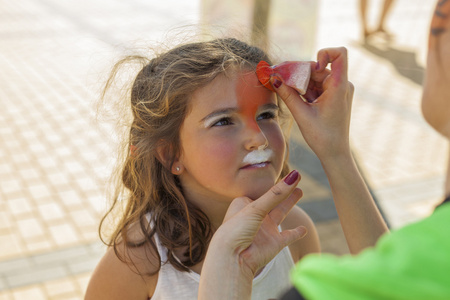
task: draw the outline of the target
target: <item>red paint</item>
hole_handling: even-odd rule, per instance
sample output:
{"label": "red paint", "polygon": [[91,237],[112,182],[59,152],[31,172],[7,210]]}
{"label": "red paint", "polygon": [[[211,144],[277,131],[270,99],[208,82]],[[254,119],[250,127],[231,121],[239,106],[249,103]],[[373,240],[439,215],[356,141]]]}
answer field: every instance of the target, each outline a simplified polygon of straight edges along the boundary
{"label": "red paint", "polygon": [[274,92],[276,91],[273,88],[270,83],[270,77],[273,73],[273,69],[271,67],[268,63],[264,61],[260,61],[257,66],[256,68],[256,72],[258,79],[265,87]]}
{"label": "red paint", "polygon": [[311,66],[309,62],[293,61],[287,61],[280,64],[274,66],[270,66],[267,62],[262,61],[257,65],[256,72],[259,80],[264,86],[272,91],[275,91],[270,83],[270,76],[275,75],[282,78],[283,82],[287,85],[297,90],[301,94],[305,94],[309,81],[311,73]]}
{"label": "red paint", "polygon": [[248,124],[253,130],[260,131],[259,125],[256,120],[257,116],[258,110],[261,106],[271,103],[271,95],[272,93],[262,86],[257,77],[254,73],[250,72],[248,73],[243,73],[242,75],[237,77],[238,82],[236,85],[236,93],[238,109],[242,114]]}

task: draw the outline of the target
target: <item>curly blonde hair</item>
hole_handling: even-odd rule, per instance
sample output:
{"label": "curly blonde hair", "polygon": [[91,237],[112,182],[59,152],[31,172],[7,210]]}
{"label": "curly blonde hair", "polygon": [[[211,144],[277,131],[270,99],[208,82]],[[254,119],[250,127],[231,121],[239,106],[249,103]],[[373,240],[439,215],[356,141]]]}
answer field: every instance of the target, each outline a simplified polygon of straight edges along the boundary
{"label": "curly blonde hair", "polygon": [[[232,68],[237,68],[254,71],[259,61],[264,60],[270,63],[270,59],[264,51],[234,38],[226,38],[202,42],[197,42],[181,45],[150,60],[139,56],[128,57],[116,64],[105,87],[104,96],[121,65],[135,59],[144,62],[144,66],[139,72],[134,80],[129,97],[132,114],[132,122],[127,142],[133,151],[129,151],[120,167],[121,181],[117,186],[111,209],[103,218],[100,227],[100,232],[107,216],[119,202],[119,198],[125,198],[125,203],[121,219],[117,225],[107,245],[112,246],[121,260],[126,261],[116,248],[123,241],[127,247],[139,247],[149,245],[158,253],[153,238],[156,232],[161,244],[167,249],[168,262],[181,271],[188,271],[188,268],[202,261],[205,257],[208,245],[213,233],[209,219],[202,211],[185,199],[178,177],[172,174],[171,167],[181,150],[179,132],[188,111],[188,103],[194,92],[210,83],[217,76]],[[144,237],[137,241],[130,236],[128,231],[134,224],[139,224]],[[158,147],[164,147],[169,162],[165,163],[160,161],[157,151]],[[175,249],[188,249],[182,258],[176,258],[174,254]],[[286,157],[281,176],[287,175],[289,169]],[[151,227],[145,216],[151,216]],[[160,261],[156,273],[162,265]]]}

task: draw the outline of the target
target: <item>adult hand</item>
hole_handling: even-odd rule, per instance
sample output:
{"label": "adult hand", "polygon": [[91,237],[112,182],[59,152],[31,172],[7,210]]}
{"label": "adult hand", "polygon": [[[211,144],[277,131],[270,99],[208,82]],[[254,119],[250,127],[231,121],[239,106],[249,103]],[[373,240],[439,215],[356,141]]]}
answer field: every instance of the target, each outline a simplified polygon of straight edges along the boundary
{"label": "adult hand", "polygon": [[300,174],[296,171],[292,171],[286,178],[274,186],[260,198],[254,201],[246,197],[237,198],[231,203],[224,220],[223,224],[219,230],[224,231],[227,238],[229,247],[239,255],[242,263],[244,264],[254,273],[270,261],[280,251],[285,247],[302,237],[306,234],[306,228],[302,226],[292,230],[287,230],[280,232],[278,227],[292,208],[302,196],[302,191],[296,185],[300,179]]}
{"label": "adult hand", "polygon": [[[349,131],[352,101],[354,88],[347,78],[347,50],[343,48],[329,48],[318,51],[318,63],[311,62],[311,79],[305,96],[306,101],[302,100],[299,94],[293,89],[281,83],[280,78],[272,77],[272,85],[291,111],[307,143],[320,159],[330,185],[337,212],[351,253],[357,254],[364,249],[373,246],[381,235],[387,231],[387,227],[355,163],[351,153],[349,139]],[[331,63],[331,70],[325,68]]]}
{"label": "adult hand", "polygon": [[199,293],[199,299],[246,299],[251,293],[252,280],[257,272],[272,259],[285,247],[302,237],[306,234],[306,228],[302,226],[289,230],[279,231],[278,227],[292,208],[302,196],[302,191],[295,187],[301,178],[297,171],[293,171],[262,196],[254,201],[245,197],[236,198],[230,205],[223,222],[212,238],[202,270]]}
{"label": "adult hand", "polygon": [[[327,48],[319,51],[317,57],[317,63],[311,61],[311,79],[306,93],[303,97],[306,101],[292,88],[282,83],[282,79],[275,75],[271,79],[273,87],[290,110],[306,141],[311,148],[321,160],[330,157],[334,157],[342,153],[348,154],[350,152],[349,145],[349,131],[351,108],[354,89],[353,85],[348,81],[347,74],[347,50],[344,48]],[[326,68],[329,63],[331,63],[331,70]]]}

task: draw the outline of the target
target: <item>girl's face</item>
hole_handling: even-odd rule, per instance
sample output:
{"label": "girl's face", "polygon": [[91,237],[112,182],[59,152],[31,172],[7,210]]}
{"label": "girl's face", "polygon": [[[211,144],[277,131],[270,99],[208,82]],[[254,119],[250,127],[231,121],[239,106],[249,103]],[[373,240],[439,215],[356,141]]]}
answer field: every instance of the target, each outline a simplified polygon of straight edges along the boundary
{"label": "girl's face", "polygon": [[422,111],[424,116],[428,123],[432,126],[439,132],[450,139],[450,45],[450,0],[438,1],[435,13],[432,20],[431,29],[429,40],[429,49],[427,63],[426,76],[423,93],[422,102]]}
{"label": "girl's face", "polygon": [[[280,175],[285,157],[285,140],[278,121],[278,115],[279,111],[275,94],[262,86],[259,82],[254,72],[239,72],[230,78],[220,75],[206,86],[196,91],[190,101],[189,110],[180,132],[182,153],[175,165],[181,165],[181,173],[179,177],[183,187],[183,191],[188,200],[199,205],[218,201],[228,205],[232,199],[241,196],[245,196],[256,199],[273,186]],[[270,157],[251,162],[244,162],[245,155],[265,145],[272,153]]]}

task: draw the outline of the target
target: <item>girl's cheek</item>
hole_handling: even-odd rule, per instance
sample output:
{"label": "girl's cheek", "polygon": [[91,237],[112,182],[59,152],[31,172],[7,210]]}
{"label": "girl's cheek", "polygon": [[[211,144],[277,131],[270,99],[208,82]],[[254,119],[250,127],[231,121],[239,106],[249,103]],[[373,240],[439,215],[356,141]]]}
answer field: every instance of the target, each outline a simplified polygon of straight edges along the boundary
{"label": "girl's cheek", "polygon": [[269,137],[269,144],[274,144],[273,146],[278,145],[276,146],[284,145],[285,143],[285,138],[282,130],[279,124],[274,121],[273,122],[266,125],[263,125],[260,127],[263,132],[268,139]]}
{"label": "girl's cheek", "polygon": [[216,141],[212,143],[205,149],[206,151],[205,155],[207,155],[209,159],[220,161],[224,161],[229,159],[230,157],[234,157],[236,152],[236,148],[232,142],[230,141],[217,141],[216,139]]}
{"label": "girl's cheek", "polygon": [[286,153],[286,140],[284,135],[280,127],[279,127],[274,130],[272,140],[268,142],[270,143],[268,144],[272,144],[272,148],[278,153],[279,157],[282,161],[284,161]]}

